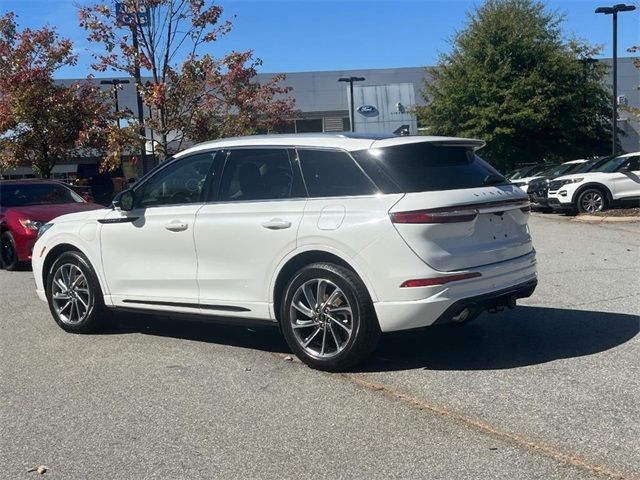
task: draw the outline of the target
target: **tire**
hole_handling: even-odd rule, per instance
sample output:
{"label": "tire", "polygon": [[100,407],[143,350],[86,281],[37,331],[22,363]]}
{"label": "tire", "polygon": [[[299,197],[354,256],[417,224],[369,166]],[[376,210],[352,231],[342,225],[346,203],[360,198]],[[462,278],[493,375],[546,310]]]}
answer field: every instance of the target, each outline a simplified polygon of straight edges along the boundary
{"label": "tire", "polygon": [[607,196],[600,188],[587,188],[579,194],[577,201],[577,208],[580,213],[585,213],[592,214],[606,210],[608,207],[608,201]]}
{"label": "tire", "polygon": [[[63,253],[55,260],[47,276],[45,290],[51,314],[58,325],[67,332],[76,333],[92,333],[100,330],[105,324],[110,312],[105,306],[100,286],[96,275],[87,258],[79,252],[72,251]],[[63,285],[70,288],[64,289]]]}
{"label": "tire", "polygon": [[[367,359],[375,348],[381,333],[372,303],[366,288],[360,278],[352,271],[344,267],[329,263],[314,263],[303,268],[296,273],[289,282],[284,292],[280,312],[280,324],[287,343],[296,355],[309,366],[316,369],[335,372],[346,370]],[[315,300],[318,296],[325,300],[325,308],[318,309]]]}
{"label": "tire", "polygon": [[10,231],[5,231],[0,237],[0,262],[7,271],[15,271],[19,269],[20,265],[18,259],[15,241]]}

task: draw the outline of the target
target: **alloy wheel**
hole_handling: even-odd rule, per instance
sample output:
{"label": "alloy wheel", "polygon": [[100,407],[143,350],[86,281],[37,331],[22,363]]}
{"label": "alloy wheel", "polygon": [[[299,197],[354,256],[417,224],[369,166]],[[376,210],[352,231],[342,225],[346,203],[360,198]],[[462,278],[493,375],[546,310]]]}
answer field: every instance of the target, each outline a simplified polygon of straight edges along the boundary
{"label": "alloy wheel", "polygon": [[602,210],[604,206],[604,202],[603,198],[601,194],[595,191],[590,191],[581,197],[581,206],[584,211],[590,213],[594,213]]}
{"label": "alloy wheel", "polygon": [[313,279],[307,281],[298,288],[293,296],[289,313],[289,318],[296,341],[312,357],[325,359],[335,356],[344,350],[352,336],[354,325],[354,313],[347,297],[340,287],[326,279]]}
{"label": "alloy wheel", "polygon": [[51,285],[51,296],[54,307],[61,321],[66,324],[75,325],[83,321],[87,316],[89,312],[91,303],[91,293],[87,279],[85,275],[77,265],[70,263],[66,263],[59,266],[54,275]]}

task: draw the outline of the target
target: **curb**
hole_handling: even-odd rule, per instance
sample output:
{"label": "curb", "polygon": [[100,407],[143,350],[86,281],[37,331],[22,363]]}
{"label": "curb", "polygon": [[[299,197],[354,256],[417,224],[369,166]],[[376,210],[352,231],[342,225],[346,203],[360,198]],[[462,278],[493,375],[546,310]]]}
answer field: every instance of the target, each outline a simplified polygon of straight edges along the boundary
{"label": "curb", "polygon": [[573,221],[588,223],[629,223],[640,222],[640,216],[618,217],[613,217],[590,215],[580,215],[575,217],[570,220]]}

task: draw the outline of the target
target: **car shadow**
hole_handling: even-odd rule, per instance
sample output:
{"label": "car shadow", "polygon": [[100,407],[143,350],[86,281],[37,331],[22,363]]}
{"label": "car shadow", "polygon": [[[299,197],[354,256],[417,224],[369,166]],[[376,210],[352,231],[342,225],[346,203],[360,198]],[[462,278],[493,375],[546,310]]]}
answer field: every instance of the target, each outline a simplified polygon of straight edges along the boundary
{"label": "car shadow", "polygon": [[194,341],[256,349],[269,352],[290,353],[289,349],[277,326],[247,325],[229,325],[222,323],[215,323],[193,319],[172,318],[170,315],[162,316],[140,313],[118,312],[109,326],[101,333],[111,335],[136,333]]}
{"label": "car shadow", "polygon": [[390,333],[383,336],[372,360],[362,365],[357,371],[390,371],[422,368],[432,370],[492,370],[507,369],[540,364],[559,359],[577,357],[599,353],[623,344],[637,335],[640,330],[640,317],[635,315],[543,307],[520,306],[515,309],[496,315],[485,313],[473,322],[461,325],[450,324],[403,332]]}
{"label": "car shadow", "polygon": [[[515,309],[496,315],[485,313],[469,324],[437,326],[414,330],[384,334],[372,358],[354,371],[363,372],[391,371],[423,368],[433,370],[493,370],[514,368],[539,364],[559,359],[585,356],[605,351],[625,343],[640,332],[640,317],[635,315],[543,307],[520,306]],[[130,313],[119,313],[107,334],[121,334],[136,333],[249,348],[268,352],[291,353],[278,328],[263,326],[242,326],[217,324]]]}

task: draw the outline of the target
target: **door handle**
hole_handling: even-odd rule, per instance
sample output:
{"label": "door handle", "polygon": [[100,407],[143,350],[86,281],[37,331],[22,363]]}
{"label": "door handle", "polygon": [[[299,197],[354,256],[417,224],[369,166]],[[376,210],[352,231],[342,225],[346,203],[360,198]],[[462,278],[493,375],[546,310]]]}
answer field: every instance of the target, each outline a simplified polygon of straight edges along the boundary
{"label": "door handle", "polygon": [[290,228],[292,224],[288,221],[283,220],[278,218],[275,218],[270,220],[263,223],[262,226],[265,228],[272,230],[277,230]]}
{"label": "door handle", "polygon": [[187,230],[188,226],[188,224],[184,222],[178,221],[177,220],[169,223],[165,225],[165,228],[170,231],[177,232]]}

